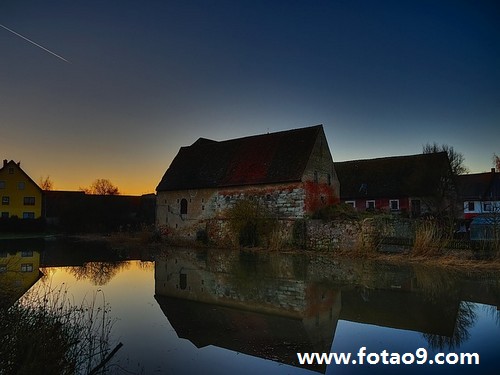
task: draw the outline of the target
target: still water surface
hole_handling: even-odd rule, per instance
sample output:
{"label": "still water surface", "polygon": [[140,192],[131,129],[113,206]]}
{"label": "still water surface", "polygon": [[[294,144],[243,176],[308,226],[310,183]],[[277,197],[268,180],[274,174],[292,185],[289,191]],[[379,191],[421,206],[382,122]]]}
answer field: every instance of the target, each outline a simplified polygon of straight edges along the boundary
{"label": "still water surface", "polygon": [[[264,253],[166,248],[158,254],[113,250],[101,244],[64,242],[44,244],[40,251],[25,252],[22,262],[34,264],[33,275],[39,270],[43,276],[35,278],[27,287],[33,291],[64,287],[77,303],[96,294],[109,304],[115,322],[112,333],[112,345],[122,341],[123,346],[113,359],[110,373],[159,374],[304,374],[423,373],[494,374],[500,372],[500,277],[494,273],[467,273],[417,266],[404,266],[364,261],[336,261],[320,257],[309,257],[302,254]],[[425,347],[430,357],[439,352],[470,352],[480,354],[480,366],[420,365],[299,365],[296,352],[343,352],[356,354],[363,345],[368,353],[387,351],[401,354]],[[13,257],[17,249],[6,253]]]}

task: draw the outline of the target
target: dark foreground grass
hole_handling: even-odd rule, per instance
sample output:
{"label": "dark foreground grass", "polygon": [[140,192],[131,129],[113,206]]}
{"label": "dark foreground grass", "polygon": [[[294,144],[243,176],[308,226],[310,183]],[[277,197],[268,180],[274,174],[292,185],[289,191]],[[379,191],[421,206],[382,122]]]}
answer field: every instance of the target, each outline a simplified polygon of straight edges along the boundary
{"label": "dark foreground grass", "polygon": [[[106,304],[102,293],[95,293],[91,300],[78,305],[71,302],[65,289],[53,290],[46,286],[44,290],[34,290],[30,292],[12,306],[0,310],[0,374],[77,374],[104,373],[107,368],[98,366],[103,363],[110,352],[110,334],[113,323],[109,316],[109,308]],[[91,372],[96,368],[100,369],[96,372]]]}

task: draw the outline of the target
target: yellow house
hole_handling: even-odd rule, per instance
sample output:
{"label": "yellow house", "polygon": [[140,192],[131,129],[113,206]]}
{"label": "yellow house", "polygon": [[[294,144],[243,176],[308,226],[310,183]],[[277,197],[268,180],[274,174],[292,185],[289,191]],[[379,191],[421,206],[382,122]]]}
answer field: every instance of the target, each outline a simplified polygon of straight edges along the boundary
{"label": "yellow house", "polygon": [[20,162],[16,163],[12,160],[11,161],[3,160],[3,166],[0,170],[0,195],[1,199],[0,208],[1,218],[7,218],[15,216],[22,219],[32,219],[41,217],[42,213],[42,189],[20,168]]}

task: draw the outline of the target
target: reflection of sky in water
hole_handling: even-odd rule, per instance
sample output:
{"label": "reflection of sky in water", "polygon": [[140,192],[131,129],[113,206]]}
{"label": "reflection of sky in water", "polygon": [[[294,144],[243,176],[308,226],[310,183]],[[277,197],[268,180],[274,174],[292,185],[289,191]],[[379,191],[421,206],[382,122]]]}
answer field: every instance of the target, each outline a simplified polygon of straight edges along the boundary
{"label": "reflection of sky in water", "polygon": [[[479,353],[481,366],[441,365],[425,366],[421,365],[381,366],[330,366],[326,374],[349,374],[353,373],[360,374],[392,374],[400,373],[411,374],[430,373],[435,374],[452,372],[456,374],[493,374],[498,373],[498,357],[500,350],[500,340],[496,339],[500,330],[500,326],[495,314],[499,314],[495,308],[487,305],[473,304],[476,315],[475,323],[469,330],[470,338],[458,347],[452,350],[446,349],[442,352],[469,353]],[[331,352],[346,352],[357,353],[360,347],[367,346],[366,353],[375,352],[379,353],[385,349],[388,353],[395,352],[401,354],[409,352],[415,353],[418,348],[426,348],[429,359],[441,350],[433,350],[428,348],[428,343],[421,333],[344,321],[339,321],[336,331]]]}
{"label": "reflection of sky in water", "polygon": [[[151,263],[132,261],[125,264],[105,286],[97,286],[86,278],[76,279],[70,268],[48,268],[43,270],[47,277],[37,284],[50,283],[51,287],[56,288],[64,282],[77,304],[82,298],[91,299],[96,290],[103,289],[106,301],[110,304],[112,316],[117,318],[113,331],[114,344],[121,341],[124,345],[112,361],[119,366],[135,373],[187,374],[202,373],[245,374],[273,373],[278,374],[313,374],[311,371],[255,357],[210,345],[199,349],[188,340],[179,338],[154,298],[154,269]],[[475,366],[340,366],[330,365],[327,369],[327,374],[378,373],[443,373],[447,372],[460,373],[490,373],[498,361],[499,342],[492,343],[492,336],[497,337],[500,330],[496,309],[483,305],[475,305],[476,321],[469,330],[470,338],[454,351],[459,352],[480,352],[482,364],[479,368]],[[331,350],[337,352],[346,352],[357,353],[360,347],[367,346],[367,352],[380,352],[385,349],[389,352],[413,352],[420,347],[428,348],[428,344],[422,333],[363,324],[339,320]]]}

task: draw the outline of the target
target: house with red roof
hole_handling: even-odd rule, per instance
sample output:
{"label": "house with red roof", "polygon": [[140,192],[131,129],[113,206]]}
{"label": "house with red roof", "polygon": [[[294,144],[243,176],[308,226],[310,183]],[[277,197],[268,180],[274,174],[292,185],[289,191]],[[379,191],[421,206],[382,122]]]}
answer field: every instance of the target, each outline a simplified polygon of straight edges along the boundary
{"label": "house with red roof", "polygon": [[456,188],[448,157],[446,152],[433,153],[347,161],[334,163],[341,186],[341,201],[352,206],[358,211],[377,211],[407,214],[412,217],[418,217],[422,214],[429,213],[438,214],[447,211],[454,210],[456,193]]}
{"label": "house with red roof", "polygon": [[200,138],[190,146],[181,147],[157,187],[156,223],[158,228],[166,228],[180,236],[189,237],[204,229],[207,220],[220,217],[239,200],[245,199],[257,201],[277,218],[294,220],[311,214],[320,208],[339,202],[339,183],[322,124],[316,126],[221,141]]}

